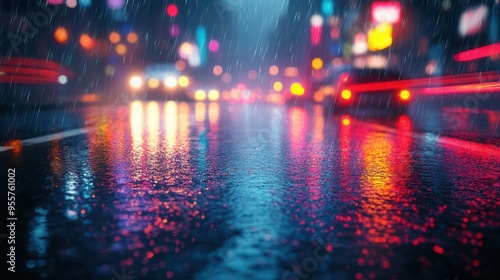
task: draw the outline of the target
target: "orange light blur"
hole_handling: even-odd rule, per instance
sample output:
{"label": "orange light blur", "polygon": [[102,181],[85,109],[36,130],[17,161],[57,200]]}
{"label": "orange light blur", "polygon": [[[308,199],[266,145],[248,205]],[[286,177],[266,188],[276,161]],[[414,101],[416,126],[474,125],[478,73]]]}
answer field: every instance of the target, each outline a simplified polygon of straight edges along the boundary
{"label": "orange light blur", "polygon": [[341,92],[341,97],[346,100],[349,100],[352,96],[352,92],[349,90],[346,89]]}
{"label": "orange light blur", "polygon": [[122,44],[118,44],[115,49],[115,50],[117,54],[122,55],[126,54],[127,50],[126,46]]}
{"label": "orange light blur", "polygon": [[62,44],[68,43],[67,42],[69,38],[68,32],[67,32],[66,28],[62,27],[58,27],[55,31],[54,33],[54,37],[56,41]]}
{"label": "orange light blur", "polygon": [[349,126],[350,124],[350,122],[349,118],[345,118],[342,120],[342,124],[346,126]]}
{"label": "orange light blur", "polygon": [[278,74],[279,73],[279,69],[278,66],[274,65],[272,65],[269,70],[270,75],[274,76]]}
{"label": "orange light blur", "polygon": [[95,45],[95,41],[90,36],[86,34],[82,34],[79,41],[80,45],[85,49],[88,50],[92,49]]}
{"label": "orange light blur", "polygon": [[138,35],[136,33],[132,32],[128,34],[127,36],[127,40],[129,43],[133,43],[132,44],[137,42],[138,40]]}
{"label": "orange light blur", "polygon": [[111,32],[109,35],[109,39],[111,43],[115,43],[115,44],[120,42],[121,38],[119,34],[116,32]]}
{"label": "orange light blur", "polygon": [[400,98],[403,100],[408,100],[410,97],[410,92],[407,90],[402,90],[400,93]]}

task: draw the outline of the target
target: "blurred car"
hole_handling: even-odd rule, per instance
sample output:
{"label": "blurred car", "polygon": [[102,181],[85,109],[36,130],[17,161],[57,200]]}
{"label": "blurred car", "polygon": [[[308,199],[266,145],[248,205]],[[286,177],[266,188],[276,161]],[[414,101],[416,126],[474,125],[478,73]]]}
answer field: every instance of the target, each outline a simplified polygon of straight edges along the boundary
{"label": "blurred car", "polygon": [[0,57],[0,105],[11,104],[15,104],[15,106],[23,106],[31,104],[44,105],[57,105],[72,102],[70,94],[74,85],[74,79],[75,74],[71,70],[57,62],[51,60],[22,57]]}
{"label": "blurred car", "polygon": [[365,68],[347,68],[334,75],[330,88],[322,103],[329,108],[338,109],[354,108],[389,109],[398,109],[405,110],[407,106],[412,100],[412,94],[410,89],[405,86],[405,78],[400,72],[387,69]]}
{"label": "blurred car", "polygon": [[128,83],[133,92],[134,97],[148,99],[171,100],[183,100],[188,99],[187,93],[187,89],[193,80],[187,76],[182,74],[175,66],[174,64],[154,64],[146,67],[142,73],[134,74],[129,77]]}

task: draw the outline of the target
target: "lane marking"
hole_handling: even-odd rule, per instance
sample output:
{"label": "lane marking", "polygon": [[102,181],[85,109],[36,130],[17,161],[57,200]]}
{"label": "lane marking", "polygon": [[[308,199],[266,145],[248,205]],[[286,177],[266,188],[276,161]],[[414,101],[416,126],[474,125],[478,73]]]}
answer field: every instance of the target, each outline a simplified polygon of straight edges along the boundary
{"label": "lane marking", "polygon": [[[61,139],[75,136],[79,135],[86,134],[92,129],[88,128],[80,128],[78,129],[74,129],[57,133],[37,137],[23,140],[21,142],[22,146],[27,146],[39,144]],[[13,149],[15,147],[9,146],[0,146],[0,152],[2,152]]]}

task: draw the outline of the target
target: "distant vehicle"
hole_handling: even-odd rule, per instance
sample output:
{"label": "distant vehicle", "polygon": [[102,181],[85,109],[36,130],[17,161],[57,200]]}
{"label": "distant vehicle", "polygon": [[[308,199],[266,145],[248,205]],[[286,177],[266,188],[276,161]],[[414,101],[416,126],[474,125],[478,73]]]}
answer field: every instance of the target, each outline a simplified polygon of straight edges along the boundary
{"label": "distant vehicle", "polygon": [[335,109],[358,108],[367,108],[384,110],[397,108],[404,110],[412,99],[412,94],[409,88],[405,87],[405,77],[399,72],[387,69],[359,68],[348,68],[335,74],[331,84],[332,85],[330,95],[326,95],[323,101],[324,106]]}
{"label": "distant vehicle", "polygon": [[182,100],[187,99],[187,90],[192,80],[187,76],[183,75],[175,66],[174,64],[154,64],[146,67],[142,73],[135,74],[130,76],[128,82],[129,85],[132,90],[133,97],[148,99],[171,100]]}

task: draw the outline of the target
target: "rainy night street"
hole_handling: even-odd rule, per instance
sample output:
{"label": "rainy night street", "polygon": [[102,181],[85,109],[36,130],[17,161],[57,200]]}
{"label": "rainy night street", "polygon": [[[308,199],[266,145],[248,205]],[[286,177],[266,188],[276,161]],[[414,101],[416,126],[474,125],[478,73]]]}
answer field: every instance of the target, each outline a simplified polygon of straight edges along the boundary
{"label": "rainy night street", "polygon": [[3,265],[0,280],[478,280],[500,280],[500,0],[0,0],[0,252]]}
{"label": "rainy night street", "polygon": [[[15,135],[22,140],[5,141],[0,156],[0,169],[15,168],[18,182],[16,256],[19,279],[131,279],[166,279],[403,279],[467,279],[472,278],[499,279],[500,241],[497,232],[500,225],[499,183],[500,179],[499,110],[437,109],[419,113],[417,106],[407,114],[382,118],[358,111],[332,115],[321,106],[283,106],[264,104],[229,104],[225,103],[136,101],[124,106],[85,106],[18,111],[14,114],[1,114],[0,121],[12,129],[1,136]],[[477,131],[449,120],[476,124]]]}

